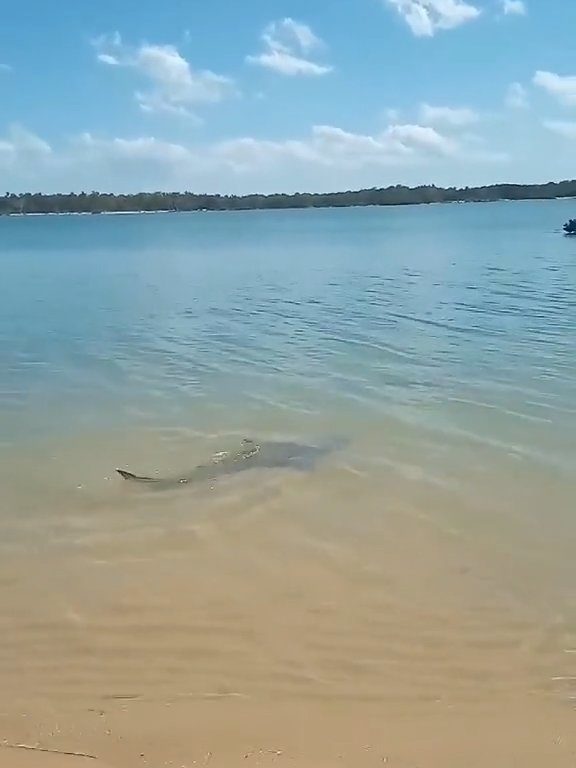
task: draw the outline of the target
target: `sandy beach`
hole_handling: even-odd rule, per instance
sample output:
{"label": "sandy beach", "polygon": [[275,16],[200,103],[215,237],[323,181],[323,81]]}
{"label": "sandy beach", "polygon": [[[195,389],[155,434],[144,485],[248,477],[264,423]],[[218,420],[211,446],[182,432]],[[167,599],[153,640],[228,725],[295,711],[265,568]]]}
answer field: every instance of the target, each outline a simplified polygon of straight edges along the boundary
{"label": "sandy beach", "polygon": [[131,713],[121,709],[111,710],[98,724],[95,718],[72,716],[69,724],[53,737],[45,736],[43,742],[63,750],[70,744],[89,744],[97,759],[1,747],[0,766],[8,768],[139,768],[143,766],[220,766],[224,768],[240,766],[295,766],[302,768],[357,766],[363,768],[425,766],[432,768],[458,768],[463,765],[479,768],[488,764],[537,768],[543,764],[561,768],[573,766],[576,746],[572,713],[543,708],[532,708],[522,702],[509,702],[509,706],[497,715],[487,707],[474,707],[439,713],[432,708],[399,715],[369,704],[336,706],[323,704],[271,702],[267,705],[254,707],[236,703],[186,704],[166,709],[144,706]]}
{"label": "sandy beach", "polygon": [[[93,520],[89,527],[76,529],[73,546],[68,542],[31,552],[5,552],[0,569],[0,605],[2,704],[0,711],[0,765],[10,768],[98,765],[126,768],[141,766],[228,766],[247,765],[449,767],[495,765],[570,766],[575,754],[572,666],[576,647],[572,625],[547,607],[548,587],[541,583],[540,594],[505,551],[486,562],[483,545],[432,512],[447,499],[429,498],[425,516],[422,497],[401,495],[391,477],[369,478],[330,463],[312,474],[238,478],[211,496],[191,490],[181,493],[88,504],[80,518]],[[17,748],[17,744],[94,756],[85,758]],[[364,526],[356,526],[353,510],[361,504]],[[73,505],[60,517],[79,513]]]}

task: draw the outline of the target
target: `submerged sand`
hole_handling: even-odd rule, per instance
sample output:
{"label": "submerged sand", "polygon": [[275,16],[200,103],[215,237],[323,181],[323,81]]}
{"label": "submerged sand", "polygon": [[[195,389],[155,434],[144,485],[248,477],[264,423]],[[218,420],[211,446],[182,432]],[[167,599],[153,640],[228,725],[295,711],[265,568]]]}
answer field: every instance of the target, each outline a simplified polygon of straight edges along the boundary
{"label": "submerged sand", "polygon": [[[576,753],[576,616],[564,553],[571,545],[567,527],[562,537],[545,533],[525,503],[518,518],[486,503],[480,516],[476,502],[418,479],[402,480],[384,468],[366,471],[350,455],[330,461],[310,474],[273,473],[235,478],[212,491],[203,489],[152,495],[131,492],[111,478],[103,490],[87,474],[82,491],[43,496],[44,514],[34,514],[22,505],[18,526],[6,530],[0,567],[0,766],[11,768],[99,765],[131,768],[135,766],[382,766],[448,768],[483,766],[573,766]],[[103,476],[106,456],[93,453],[94,476]],[[57,754],[76,751],[92,757]]]}

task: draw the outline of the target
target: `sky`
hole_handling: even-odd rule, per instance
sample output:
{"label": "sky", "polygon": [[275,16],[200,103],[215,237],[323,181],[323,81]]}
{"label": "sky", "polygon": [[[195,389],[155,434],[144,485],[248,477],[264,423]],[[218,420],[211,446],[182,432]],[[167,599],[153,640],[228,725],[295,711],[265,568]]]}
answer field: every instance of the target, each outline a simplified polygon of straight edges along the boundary
{"label": "sky", "polygon": [[402,184],[477,185],[501,182],[532,183],[576,177],[576,0],[191,0],[61,0],[0,1],[0,192],[39,191],[43,192],[188,190],[201,193],[242,194],[256,192],[335,191]]}

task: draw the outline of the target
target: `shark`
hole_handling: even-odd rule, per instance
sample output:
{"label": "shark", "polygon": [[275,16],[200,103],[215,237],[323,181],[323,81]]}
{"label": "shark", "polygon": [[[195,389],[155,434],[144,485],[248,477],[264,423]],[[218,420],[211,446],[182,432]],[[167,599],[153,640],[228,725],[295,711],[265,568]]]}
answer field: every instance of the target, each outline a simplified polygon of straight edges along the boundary
{"label": "shark", "polygon": [[293,442],[258,441],[246,438],[242,442],[239,450],[232,452],[223,452],[215,455],[207,462],[197,466],[187,473],[163,477],[149,476],[134,473],[125,469],[116,468],[117,473],[126,481],[147,486],[156,490],[166,490],[208,481],[213,482],[219,478],[255,469],[294,469],[302,471],[310,471],[328,454],[342,445],[344,441],[335,441],[319,446],[309,445]]}

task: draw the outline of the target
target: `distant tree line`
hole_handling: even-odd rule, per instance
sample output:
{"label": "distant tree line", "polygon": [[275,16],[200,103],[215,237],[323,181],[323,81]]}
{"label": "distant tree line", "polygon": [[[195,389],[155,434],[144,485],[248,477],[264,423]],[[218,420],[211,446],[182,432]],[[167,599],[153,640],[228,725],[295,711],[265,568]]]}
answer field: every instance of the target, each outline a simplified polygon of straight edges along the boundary
{"label": "distant tree line", "polygon": [[502,184],[480,187],[442,188],[431,185],[410,188],[402,185],[334,193],[311,193],[254,195],[210,195],[187,192],[144,192],[135,194],[89,193],[50,194],[30,193],[14,194],[8,193],[0,198],[0,214],[69,213],[98,213],[152,211],[228,211],[232,210],[380,206],[458,202],[485,202],[501,200],[519,200],[576,197],[576,179],[562,182],[533,185]]}

